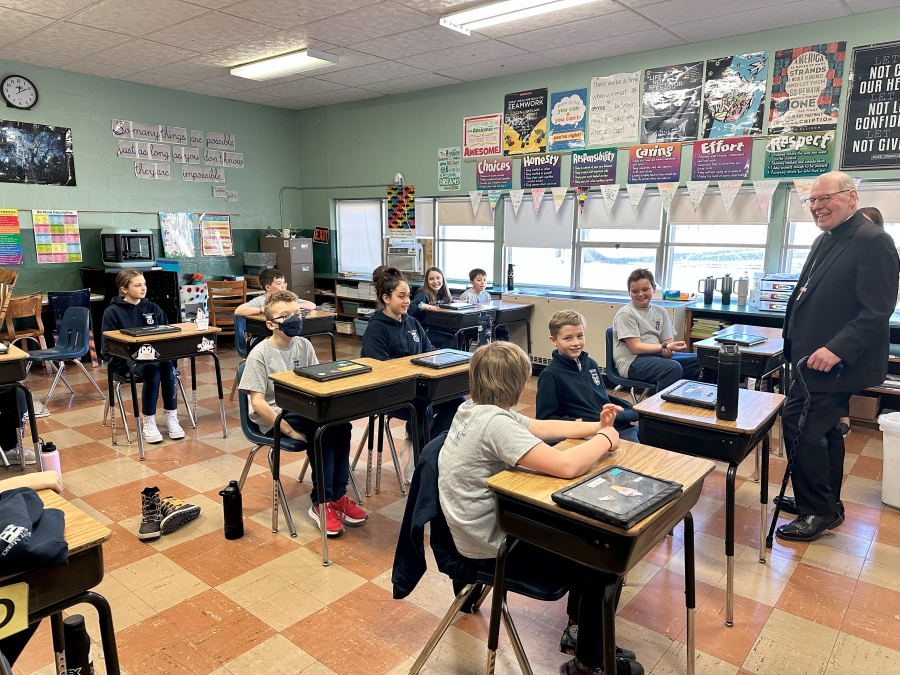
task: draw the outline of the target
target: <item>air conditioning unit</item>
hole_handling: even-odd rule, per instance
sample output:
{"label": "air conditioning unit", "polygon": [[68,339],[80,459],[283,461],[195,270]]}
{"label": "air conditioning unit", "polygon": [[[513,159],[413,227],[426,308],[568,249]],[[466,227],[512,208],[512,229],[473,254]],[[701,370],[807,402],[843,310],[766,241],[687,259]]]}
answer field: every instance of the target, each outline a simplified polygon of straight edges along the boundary
{"label": "air conditioning unit", "polygon": [[387,250],[387,258],[386,262],[387,266],[395,267],[403,272],[422,274],[422,248],[421,244],[413,244],[415,245],[389,247]]}

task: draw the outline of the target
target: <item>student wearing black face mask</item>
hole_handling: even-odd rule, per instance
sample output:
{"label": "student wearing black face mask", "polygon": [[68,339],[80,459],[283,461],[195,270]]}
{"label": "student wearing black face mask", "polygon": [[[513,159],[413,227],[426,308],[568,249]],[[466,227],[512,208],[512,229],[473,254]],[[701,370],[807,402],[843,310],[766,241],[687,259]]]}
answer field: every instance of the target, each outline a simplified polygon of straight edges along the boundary
{"label": "student wearing black face mask", "polygon": [[[311,343],[300,335],[302,327],[298,297],[291,291],[275,291],[268,296],[264,309],[268,327],[273,334],[253,349],[248,356],[239,388],[249,394],[251,407],[250,420],[258,425],[263,433],[271,433],[277,416],[282,410],[275,404],[274,387],[268,375],[317,364],[318,360]],[[361,526],[369,515],[346,496],[346,488],[349,478],[349,458],[351,425],[347,423],[330,428],[322,435],[324,486],[315,485],[316,470],[314,452],[307,453],[314,482],[309,515],[321,527],[321,511],[324,503],[325,521],[328,536],[336,537],[343,533],[343,525]],[[310,448],[318,426],[316,422],[286,411],[281,423],[281,433],[300,442],[302,449]]]}

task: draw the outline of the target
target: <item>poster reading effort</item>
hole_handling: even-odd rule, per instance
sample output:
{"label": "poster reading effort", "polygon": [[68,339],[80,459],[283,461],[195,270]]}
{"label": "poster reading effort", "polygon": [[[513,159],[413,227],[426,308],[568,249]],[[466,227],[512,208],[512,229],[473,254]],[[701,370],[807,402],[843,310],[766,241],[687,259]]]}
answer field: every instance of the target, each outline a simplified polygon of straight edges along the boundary
{"label": "poster reading effort", "polygon": [[505,155],[515,155],[547,152],[547,125],[548,89],[541,89],[507,94],[504,99],[503,134],[503,151]]}
{"label": "poster reading effort", "polygon": [[704,62],[694,62],[644,70],[643,107],[642,116],[641,143],[667,143],[697,138],[701,103],[701,92],[704,70]]}
{"label": "poster reading effort", "polygon": [[845,41],[780,50],[775,52],[769,115],[769,134],[775,134],[834,129],[837,124],[840,96],[844,77]]}
{"label": "poster reading effort", "polygon": [[463,118],[463,127],[464,148],[463,153],[464,158],[500,155],[502,154],[501,142],[502,122],[502,115],[497,114]]}
{"label": "poster reading effort", "polygon": [[707,60],[703,102],[703,138],[715,138],[754,135],[762,133],[765,104],[765,95],[768,72],[768,52],[757,52]]}

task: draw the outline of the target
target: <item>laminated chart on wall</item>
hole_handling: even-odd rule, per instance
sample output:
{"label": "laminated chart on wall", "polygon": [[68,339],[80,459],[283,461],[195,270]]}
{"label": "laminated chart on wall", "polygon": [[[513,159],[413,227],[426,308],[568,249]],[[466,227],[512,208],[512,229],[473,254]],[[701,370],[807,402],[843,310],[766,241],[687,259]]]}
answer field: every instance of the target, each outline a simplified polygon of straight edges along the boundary
{"label": "laminated chart on wall", "polygon": [[234,248],[229,214],[200,214],[200,223],[201,253],[204,256],[234,256]]}
{"label": "laminated chart on wall", "polygon": [[18,209],[0,209],[0,265],[15,265],[23,263],[23,253],[19,220]]}
{"label": "laminated chart on wall", "polygon": [[33,222],[37,259],[37,263],[63,263],[82,262],[82,254],[77,211],[45,210],[33,210]]}
{"label": "laminated chart on wall", "polygon": [[388,207],[388,226],[390,230],[404,229],[415,230],[415,187],[411,185],[407,186],[392,186],[387,187]]}
{"label": "laminated chart on wall", "polygon": [[159,212],[161,235],[163,240],[164,252],[166,258],[195,257],[195,252],[193,225],[193,213]]}

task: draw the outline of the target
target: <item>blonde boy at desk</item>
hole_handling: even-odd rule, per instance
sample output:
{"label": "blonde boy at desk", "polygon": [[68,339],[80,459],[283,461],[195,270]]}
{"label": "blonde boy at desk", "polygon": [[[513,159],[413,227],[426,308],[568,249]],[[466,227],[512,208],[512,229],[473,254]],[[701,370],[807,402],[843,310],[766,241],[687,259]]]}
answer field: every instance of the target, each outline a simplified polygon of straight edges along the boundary
{"label": "blonde boy at desk", "polygon": [[[268,376],[275,373],[291,371],[295,368],[319,364],[311,342],[300,336],[302,322],[298,297],[292,291],[278,290],[269,294],[264,309],[267,326],[273,333],[248,354],[239,389],[248,393],[252,409],[248,418],[258,425],[262,433],[269,434],[281,409],[275,404],[274,385]],[[369,515],[346,496],[346,488],[349,478],[349,456],[351,427],[349,423],[329,427],[322,436],[324,487],[316,484],[315,454],[311,446],[319,424],[291,412],[285,412],[281,424],[281,433],[301,443],[301,449],[306,449],[313,480],[309,515],[321,529],[321,512],[324,505],[327,536],[338,537],[345,531],[343,525],[361,526]]]}
{"label": "blonde boy at desk", "polygon": [[[255,316],[264,314],[264,307],[267,299],[272,292],[288,290],[283,273],[276,269],[272,268],[268,268],[261,271],[258,278],[261,286],[266,292],[255,297],[243,304],[238,306],[233,312],[239,316]],[[316,309],[316,305],[310,301],[298,300],[300,309],[307,310],[312,310]]]}
{"label": "blonde boy at desk", "polygon": [[615,316],[613,323],[613,354],[617,371],[621,377],[654,384],[656,391],[661,391],[681,379],[697,380],[700,373],[696,355],[690,352],[686,342],[674,340],[675,332],[668,315],[662,307],[650,305],[657,286],[651,271],[639,267],[628,276],[628,288],[631,302],[620,309]]}
{"label": "blonde boy at desk", "polygon": [[[492,342],[474,352],[470,365],[471,399],[459,406],[438,459],[438,483],[440,504],[458,551],[476,568],[493,573],[500,545],[505,537],[497,524],[493,496],[485,481],[494,474],[518,466],[562,478],[574,478],[583,475],[604,455],[617,449],[620,439],[613,425],[618,406],[604,405],[598,422],[577,422],[558,420],[534,420],[512,411],[531,376],[531,360],[517,345],[507,342]],[[560,640],[560,651],[575,656],[560,671],[567,675],[601,675],[603,662],[601,606],[604,588],[615,581],[613,577],[520,541],[508,556],[507,574],[512,578],[525,580],[536,577],[558,581],[569,589],[568,611],[569,623]],[[644,671],[632,651],[617,649],[617,675],[642,675]],[[566,439],[586,437],[590,440],[563,451],[547,445]]]}

